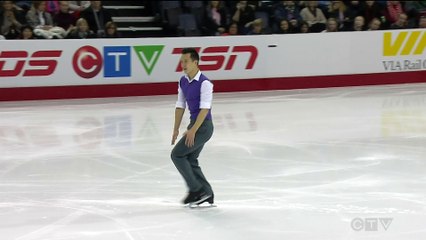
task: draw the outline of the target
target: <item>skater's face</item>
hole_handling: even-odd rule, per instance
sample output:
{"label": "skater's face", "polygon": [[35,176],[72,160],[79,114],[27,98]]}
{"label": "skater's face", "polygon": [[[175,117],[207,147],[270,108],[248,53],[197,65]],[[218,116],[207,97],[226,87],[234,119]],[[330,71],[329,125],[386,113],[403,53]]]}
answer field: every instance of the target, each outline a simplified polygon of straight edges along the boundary
{"label": "skater's face", "polygon": [[186,54],[182,54],[181,59],[181,66],[183,69],[184,73],[192,77],[195,75],[198,70],[198,61],[192,59],[190,54],[188,53]]}

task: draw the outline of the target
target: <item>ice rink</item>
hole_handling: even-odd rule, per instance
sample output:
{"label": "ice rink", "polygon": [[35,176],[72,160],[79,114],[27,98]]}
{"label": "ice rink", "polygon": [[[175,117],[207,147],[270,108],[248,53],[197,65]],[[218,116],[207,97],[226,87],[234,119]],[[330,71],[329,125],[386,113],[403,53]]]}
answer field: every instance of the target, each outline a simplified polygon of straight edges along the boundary
{"label": "ice rink", "polygon": [[[216,208],[190,209],[183,207],[180,202],[187,190],[181,177],[170,160],[171,142],[176,96],[158,96],[98,99],[13,102],[0,102],[0,240],[181,240],[204,239],[224,240],[375,239],[426,239],[426,84],[399,85],[280,91],[232,93],[216,93],[213,102],[214,135],[201,154],[200,163],[215,192]],[[184,125],[189,123],[186,111]]]}

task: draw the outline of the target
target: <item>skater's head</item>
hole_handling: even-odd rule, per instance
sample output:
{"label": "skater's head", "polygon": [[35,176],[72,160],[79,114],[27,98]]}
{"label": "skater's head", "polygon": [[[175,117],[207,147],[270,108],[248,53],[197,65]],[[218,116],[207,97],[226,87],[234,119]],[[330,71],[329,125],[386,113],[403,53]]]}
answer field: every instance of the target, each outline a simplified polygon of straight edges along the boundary
{"label": "skater's head", "polygon": [[185,48],[182,50],[181,63],[182,68],[187,75],[191,78],[193,78],[197,73],[199,69],[198,67],[199,59],[199,55],[195,48]]}

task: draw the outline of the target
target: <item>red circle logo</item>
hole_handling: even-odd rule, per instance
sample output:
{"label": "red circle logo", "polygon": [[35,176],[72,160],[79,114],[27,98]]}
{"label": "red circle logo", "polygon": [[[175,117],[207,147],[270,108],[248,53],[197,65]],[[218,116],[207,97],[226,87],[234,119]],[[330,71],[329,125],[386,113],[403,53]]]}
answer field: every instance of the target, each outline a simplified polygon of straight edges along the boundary
{"label": "red circle logo", "polygon": [[96,76],[100,71],[102,67],[103,63],[103,60],[100,52],[95,48],[91,46],[83,46],[76,51],[73,57],[73,66],[74,70],[80,77],[87,78],[92,78]]}

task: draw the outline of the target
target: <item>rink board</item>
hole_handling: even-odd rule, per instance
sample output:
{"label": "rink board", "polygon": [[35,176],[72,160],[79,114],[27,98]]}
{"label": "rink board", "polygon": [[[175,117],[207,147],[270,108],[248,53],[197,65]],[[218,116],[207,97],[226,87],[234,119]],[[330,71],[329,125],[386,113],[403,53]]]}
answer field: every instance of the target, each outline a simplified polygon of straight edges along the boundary
{"label": "rink board", "polygon": [[175,94],[177,90],[177,81],[182,74],[179,60],[182,48],[195,47],[200,53],[200,69],[215,83],[215,91],[220,92],[289,89],[347,86],[425,82],[426,76],[426,30],[397,30],[391,31],[280,35],[220,37],[190,37],[168,38],[66,40],[2,41],[0,55],[0,100],[17,100],[106,97]]}

